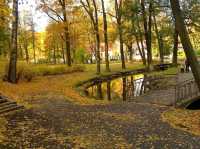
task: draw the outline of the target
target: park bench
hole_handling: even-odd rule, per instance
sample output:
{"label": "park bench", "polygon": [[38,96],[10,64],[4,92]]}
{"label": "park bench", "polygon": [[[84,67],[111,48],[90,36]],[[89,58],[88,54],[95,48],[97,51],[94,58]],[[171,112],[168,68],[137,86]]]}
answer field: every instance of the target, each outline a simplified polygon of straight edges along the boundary
{"label": "park bench", "polygon": [[170,66],[172,64],[157,64],[159,65],[154,65],[154,70],[158,71],[163,70],[161,71],[167,70]]}

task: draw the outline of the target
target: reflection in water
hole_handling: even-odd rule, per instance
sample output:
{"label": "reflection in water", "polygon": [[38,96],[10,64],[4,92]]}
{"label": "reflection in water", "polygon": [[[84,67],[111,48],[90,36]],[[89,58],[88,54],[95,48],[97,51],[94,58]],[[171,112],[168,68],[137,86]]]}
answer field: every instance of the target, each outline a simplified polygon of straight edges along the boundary
{"label": "reflection in water", "polygon": [[107,82],[107,98],[110,102],[111,98],[111,81],[109,79]]}
{"label": "reflection in water", "polygon": [[97,95],[96,94],[97,98],[98,99],[103,99],[102,85],[102,83],[98,83],[97,86],[97,93],[96,91]]}
{"label": "reflection in water", "polygon": [[122,94],[123,101],[126,101],[126,88],[127,82],[126,77],[123,77],[122,79],[123,81],[122,86],[123,84],[122,89],[123,89]]}
{"label": "reflection in water", "polygon": [[129,93],[127,92],[129,92],[135,96],[138,96],[144,93],[145,89],[145,75],[141,74],[137,75],[127,76],[124,76],[124,77],[112,80],[109,80],[105,82],[97,83],[97,84],[93,86],[88,88],[87,91],[86,90],[88,96],[97,98],[98,99],[117,100],[121,100],[125,101],[128,99]]}

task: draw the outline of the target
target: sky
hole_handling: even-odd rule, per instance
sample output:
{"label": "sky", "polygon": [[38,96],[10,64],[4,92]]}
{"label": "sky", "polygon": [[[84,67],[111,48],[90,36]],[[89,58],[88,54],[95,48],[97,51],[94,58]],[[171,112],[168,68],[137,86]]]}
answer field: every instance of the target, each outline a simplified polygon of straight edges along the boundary
{"label": "sky", "polygon": [[[32,13],[34,17],[35,29],[37,32],[41,32],[45,31],[45,30],[47,26],[49,21],[49,17],[44,13],[42,11],[36,10],[37,6],[37,2],[39,2],[39,0],[23,0],[23,3],[19,3],[19,10],[21,13],[21,14],[25,11],[32,11]],[[106,7],[109,7],[109,1],[111,0],[104,0]]]}
{"label": "sky", "polygon": [[48,25],[48,21],[49,19],[46,15],[46,14],[38,10],[36,10],[37,6],[36,2],[39,0],[27,0],[27,3],[26,1],[23,3],[19,3],[19,11],[22,15],[24,11],[31,11],[33,15],[34,22],[36,26],[35,25],[35,29],[37,32],[41,32],[45,31],[46,26]]}

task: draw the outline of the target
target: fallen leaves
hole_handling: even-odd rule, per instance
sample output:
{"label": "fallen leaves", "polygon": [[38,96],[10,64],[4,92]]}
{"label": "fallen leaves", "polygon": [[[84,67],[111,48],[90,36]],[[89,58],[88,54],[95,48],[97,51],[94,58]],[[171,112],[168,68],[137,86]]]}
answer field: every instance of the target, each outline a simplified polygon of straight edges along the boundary
{"label": "fallen leaves", "polygon": [[174,109],[169,111],[168,111],[163,114],[162,116],[163,120],[167,122],[174,127],[191,133],[196,135],[200,135],[200,110],[193,111],[181,109]]}

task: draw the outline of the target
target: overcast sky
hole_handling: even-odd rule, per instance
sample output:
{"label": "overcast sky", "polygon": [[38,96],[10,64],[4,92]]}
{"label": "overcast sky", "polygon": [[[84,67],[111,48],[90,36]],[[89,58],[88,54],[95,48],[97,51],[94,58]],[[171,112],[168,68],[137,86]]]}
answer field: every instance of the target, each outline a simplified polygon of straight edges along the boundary
{"label": "overcast sky", "polygon": [[19,4],[19,10],[22,14],[24,10],[25,11],[29,11],[29,12],[31,11],[33,15],[34,19],[34,23],[36,24],[36,31],[41,32],[39,31],[44,31],[48,23],[49,18],[46,15],[46,14],[40,11],[36,11],[37,4],[35,3],[39,0],[28,0],[30,1],[26,0],[28,1],[23,3],[24,4],[20,3]]}
{"label": "overcast sky", "polygon": [[[24,0],[24,2],[23,3],[19,3],[19,10],[22,14],[24,10],[25,11],[31,11],[34,15],[33,14],[34,20],[35,25],[36,23],[36,31],[41,32],[41,31],[45,31],[45,29],[48,24],[49,20],[48,16],[44,13],[38,10],[36,12],[37,5],[36,3],[40,1],[38,0]],[[104,0],[105,2],[106,7],[109,7],[109,1],[111,0]]]}

